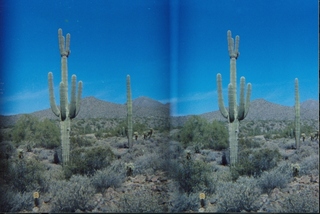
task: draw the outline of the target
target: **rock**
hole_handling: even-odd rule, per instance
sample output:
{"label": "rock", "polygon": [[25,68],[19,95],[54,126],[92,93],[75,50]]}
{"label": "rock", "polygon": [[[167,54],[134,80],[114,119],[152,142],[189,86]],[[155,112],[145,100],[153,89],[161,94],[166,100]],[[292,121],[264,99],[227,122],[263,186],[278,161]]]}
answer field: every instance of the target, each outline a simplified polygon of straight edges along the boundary
{"label": "rock", "polygon": [[38,207],[34,207],[32,210],[32,212],[39,212],[39,208]]}
{"label": "rock", "polygon": [[146,176],[142,175],[138,175],[132,179],[133,183],[137,183],[141,184],[145,183],[146,179]]}
{"label": "rock", "polygon": [[160,176],[155,176],[151,178],[151,181],[154,182],[160,182],[158,181],[159,177]]}

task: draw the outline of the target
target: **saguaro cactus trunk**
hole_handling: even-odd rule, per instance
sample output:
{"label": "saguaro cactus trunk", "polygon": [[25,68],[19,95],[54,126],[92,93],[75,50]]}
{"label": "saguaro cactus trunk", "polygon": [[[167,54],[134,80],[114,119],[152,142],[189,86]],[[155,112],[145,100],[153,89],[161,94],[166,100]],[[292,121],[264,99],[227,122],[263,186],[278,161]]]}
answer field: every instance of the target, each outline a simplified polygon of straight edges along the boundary
{"label": "saguaro cactus trunk", "polygon": [[132,119],[132,103],[131,88],[130,79],[130,75],[127,75],[127,119],[128,133],[127,138],[128,136],[128,144],[129,148],[132,148],[133,144],[133,136]]}
{"label": "saguaro cactus trunk", "polygon": [[298,80],[299,79],[295,78],[295,145],[296,149],[299,149],[300,147],[300,106],[299,89],[299,85]]}
{"label": "saguaro cactus trunk", "polygon": [[231,35],[230,29],[227,33],[228,48],[230,59],[230,82],[228,86],[228,94],[229,106],[228,110],[225,108],[223,99],[222,90],[222,78],[220,73],[217,74],[218,97],[219,109],[221,113],[228,121],[229,138],[230,158],[231,165],[233,165],[237,162],[238,158],[238,139],[239,125],[239,121],[243,120],[247,115],[249,110],[251,91],[251,83],[248,83],[247,88],[246,100],[245,97],[245,78],[243,77],[240,78],[240,103],[238,107],[237,102],[237,93],[236,70],[236,61],[239,56],[239,36],[236,36],[235,43]]}
{"label": "saguaro cactus trunk", "polygon": [[61,137],[62,149],[62,160],[64,165],[68,164],[69,159],[70,143],[69,136],[70,138],[70,125],[71,119],[76,117],[80,110],[80,106],[82,90],[82,81],[79,81],[78,88],[78,94],[76,97],[76,75],[72,75],[71,88],[71,101],[69,105],[68,100],[68,74],[67,59],[70,53],[70,34],[66,34],[66,42],[64,36],[62,36],[62,29],[58,29],[58,34],[59,46],[61,58],[61,71],[60,94],[60,107],[58,108],[55,101],[53,85],[53,76],[52,72],[48,72],[48,80],[50,100],[50,105],[53,112],[60,120]]}

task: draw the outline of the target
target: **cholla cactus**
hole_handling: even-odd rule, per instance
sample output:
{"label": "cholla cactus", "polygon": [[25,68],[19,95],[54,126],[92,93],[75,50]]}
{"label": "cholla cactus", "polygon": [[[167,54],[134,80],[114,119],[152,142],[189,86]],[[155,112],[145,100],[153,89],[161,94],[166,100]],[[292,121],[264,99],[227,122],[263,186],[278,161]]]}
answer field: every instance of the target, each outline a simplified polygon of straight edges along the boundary
{"label": "cholla cactus", "polygon": [[205,197],[205,193],[200,193],[199,196],[200,200],[200,204],[202,208],[205,206],[205,200],[204,202]]}
{"label": "cholla cactus", "polygon": [[319,135],[319,131],[315,131],[317,132],[314,132],[310,134],[311,138],[311,141],[316,140],[317,140]]}
{"label": "cholla cactus", "polygon": [[300,166],[297,162],[296,164],[291,164],[291,166],[292,172],[294,177],[298,176],[300,171]]}
{"label": "cholla cactus", "polygon": [[245,78],[243,77],[240,78],[240,102],[238,107],[237,102],[237,92],[236,69],[236,61],[240,54],[238,48],[239,50],[239,36],[235,37],[235,44],[230,32],[232,31],[228,30],[227,34],[229,57],[230,55],[230,82],[228,86],[229,109],[227,110],[224,105],[223,97],[222,92],[222,80],[220,72],[217,75],[218,97],[219,108],[221,113],[228,121],[229,138],[230,158],[231,165],[233,165],[237,162],[238,158],[238,139],[239,125],[239,121],[243,120],[247,115],[249,110],[251,91],[251,83],[248,83],[247,88],[246,100],[245,97]]}
{"label": "cholla cactus", "polygon": [[131,163],[125,163],[125,167],[127,174],[126,172],[127,176],[132,176],[134,168],[134,164],[130,162]]}
{"label": "cholla cactus", "polygon": [[33,193],[34,203],[35,207],[38,207],[39,205],[39,192],[35,192]]}
{"label": "cholla cactus", "polygon": [[138,132],[134,132],[133,135],[135,139],[136,140],[137,140],[139,135]]}
{"label": "cholla cactus", "polygon": [[66,34],[66,42],[64,36],[62,36],[62,29],[58,29],[59,46],[61,58],[61,71],[60,94],[60,108],[57,107],[55,100],[53,89],[53,76],[52,72],[48,72],[48,83],[49,87],[50,103],[51,109],[56,116],[60,119],[61,138],[62,146],[62,156],[63,164],[65,165],[69,162],[70,139],[70,126],[71,120],[77,116],[80,110],[80,106],[82,91],[82,81],[79,81],[78,86],[78,93],[76,97],[76,75],[72,75],[71,88],[71,100],[69,105],[68,100],[68,72],[67,59],[70,53],[70,34]]}

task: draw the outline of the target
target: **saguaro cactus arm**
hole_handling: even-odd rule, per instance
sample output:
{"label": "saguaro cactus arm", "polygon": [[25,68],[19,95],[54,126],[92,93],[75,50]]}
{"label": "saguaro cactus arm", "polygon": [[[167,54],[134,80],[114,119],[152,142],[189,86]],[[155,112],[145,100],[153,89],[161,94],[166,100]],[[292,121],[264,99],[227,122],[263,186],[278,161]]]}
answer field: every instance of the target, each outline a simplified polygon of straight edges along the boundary
{"label": "saguaro cactus arm", "polygon": [[54,114],[58,117],[60,117],[60,111],[57,106],[55,101],[53,85],[53,76],[52,72],[49,72],[48,75],[48,82],[49,88],[50,104],[51,108]]}
{"label": "saguaro cactus arm", "polygon": [[246,101],[244,97],[245,91],[245,78],[243,77],[241,77],[240,82],[240,99],[238,111],[238,120],[243,120],[246,116],[248,114],[250,102],[251,90],[251,84],[250,82],[247,86],[247,90]]}
{"label": "saguaro cactus arm", "polygon": [[240,37],[238,36],[236,36],[235,40],[236,38],[235,45],[234,43],[234,39],[232,37],[231,32],[229,29],[227,32],[228,49],[228,50],[230,58],[233,58],[237,59],[240,54],[239,49],[239,43]]}
{"label": "saguaro cactus arm", "polygon": [[228,112],[224,105],[224,102],[222,92],[222,81],[221,74],[219,73],[217,74],[217,78],[218,94],[218,99],[219,109],[223,117],[226,117],[224,118],[228,119]]}
{"label": "saguaro cactus arm", "polygon": [[79,81],[78,88],[78,96],[76,96],[76,75],[72,75],[71,93],[71,99],[70,103],[69,110],[70,119],[72,119],[76,117],[79,112],[80,108],[81,97],[82,93],[82,81]]}

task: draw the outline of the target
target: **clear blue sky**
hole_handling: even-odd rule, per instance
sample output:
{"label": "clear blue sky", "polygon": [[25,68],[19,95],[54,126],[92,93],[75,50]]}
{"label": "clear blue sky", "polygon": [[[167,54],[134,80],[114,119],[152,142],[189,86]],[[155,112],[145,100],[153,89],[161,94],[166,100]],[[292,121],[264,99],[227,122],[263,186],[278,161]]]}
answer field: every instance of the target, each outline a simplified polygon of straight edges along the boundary
{"label": "clear blue sky", "polygon": [[49,102],[47,75],[49,71],[53,71],[56,99],[59,98],[58,87],[60,80],[60,58],[57,34],[58,28],[62,28],[64,34],[71,33],[71,53],[68,59],[69,71],[69,82],[72,74],[76,74],[78,79],[84,82],[83,97],[92,96],[102,100],[122,104],[126,102],[126,75],[130,73],[133,99],[143,95],[164,103],[171,101],[173,115],[199,114],[218,110],[217,98],[216,73],[222,73],[225,102],[227,102],[227,85],[229,81],[229,60],[226,35],[229,29],[234,37],[240,35],[240,55],[237,61],[237,79],[245,75],[246,81],[252,83],[252,100],[262,98],[275,103],[290,106],[294,106],[294,78],[299,78],[301,102],[310,99],[318,100],[318,0],[312,0],[245,0],[241,1],[231,0],[142,0],[138,1],[118,0],[48,0],[44,1],[34,0],[23,1],[22,0],[0,1],[1,39],[0,114],[30,113],[50,107]]}

